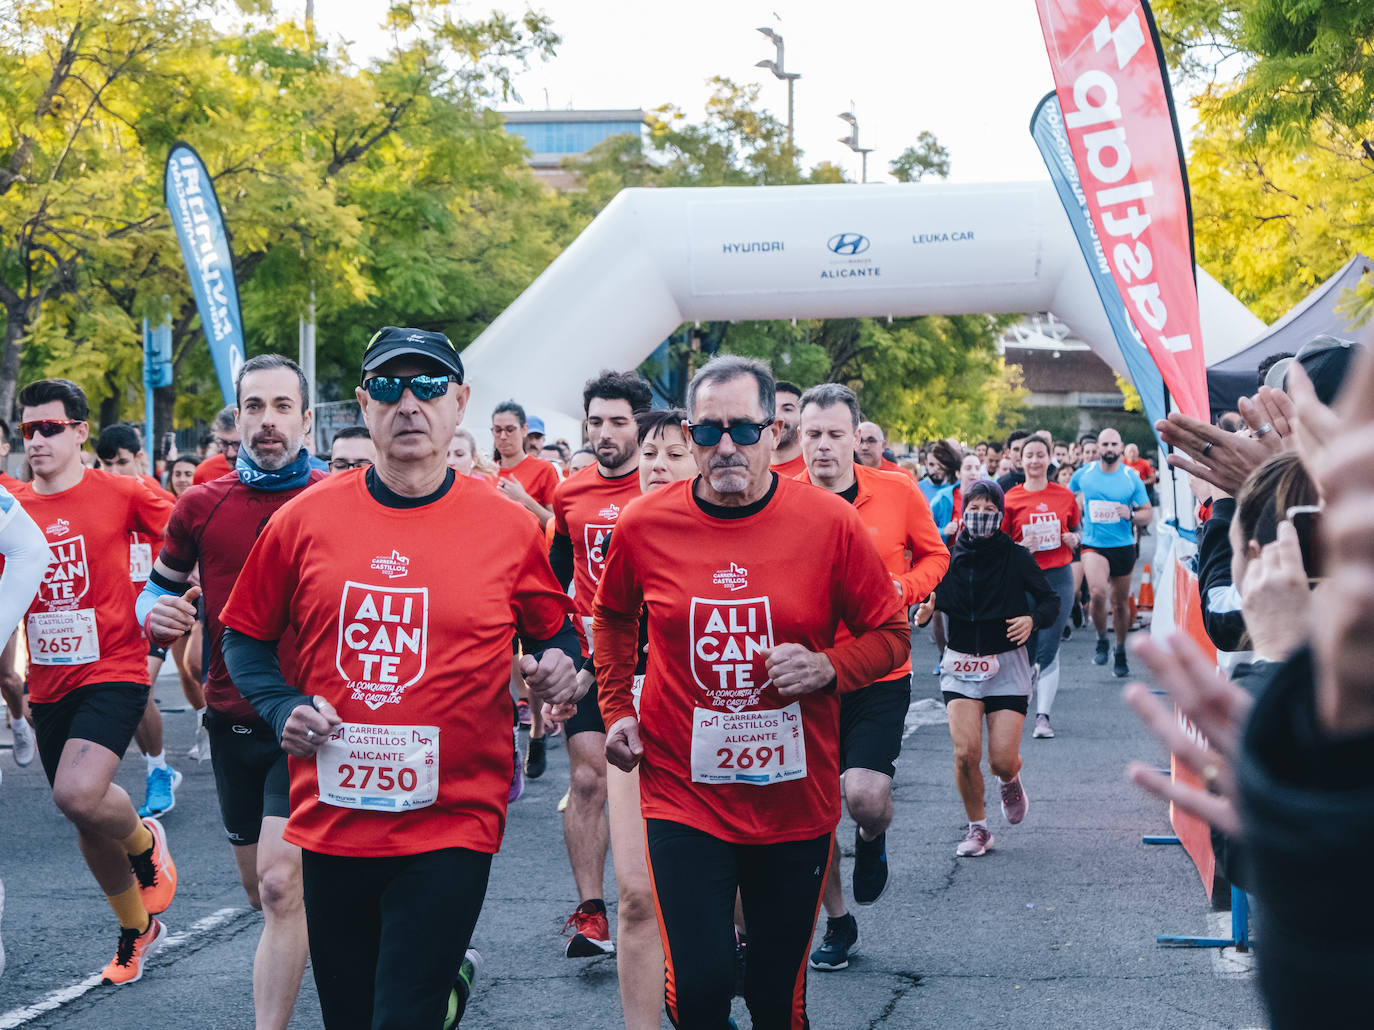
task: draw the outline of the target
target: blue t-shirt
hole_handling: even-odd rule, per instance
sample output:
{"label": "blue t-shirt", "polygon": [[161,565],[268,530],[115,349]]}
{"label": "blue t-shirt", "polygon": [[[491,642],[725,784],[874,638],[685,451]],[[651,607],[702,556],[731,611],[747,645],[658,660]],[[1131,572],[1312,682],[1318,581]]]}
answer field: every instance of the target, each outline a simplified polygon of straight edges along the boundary
{"label": "blue t-shirt", "polygon": [[937,528],[943,533],[944,527],[953,519],[953,492],[956,486],[952,484],[939,489],[935,496],[930,502],[931,514]]}
{"label": "blue t-shirt", "polygon": [[1133,509],[1150,505],[1142,480],[1136,472],[1123,464],[1118,465],[1117,471],[1109,474],[1102,471],[1099,464],[1095,462],[1078,470],[1071,479],[1070,488],[1073,493],[1082,497],[1083,515],[1083,546],[1098,548],[1130,546],[1134,544],[1134,533],[1131,520],[1107,513],[1104,506],[1112,504],[1124,504]]}
{"label": "blue t-shirt", "polygon": [[919,481],[918,486],[929,505],[934,498],[944,487],[940,484],[936,484],[926,476]]}

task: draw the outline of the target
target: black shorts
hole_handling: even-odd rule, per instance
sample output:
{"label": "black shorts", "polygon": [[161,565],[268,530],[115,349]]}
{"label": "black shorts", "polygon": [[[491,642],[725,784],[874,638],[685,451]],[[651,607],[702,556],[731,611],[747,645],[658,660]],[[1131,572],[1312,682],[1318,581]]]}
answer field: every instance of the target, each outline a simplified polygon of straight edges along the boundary
{"label": "black shorts", "polygon": [[877,682],[870,686],[840,695],[840,766],[842,772],[852,768],[867,769],[895,777],[895,764],[901,749],[905,718],[911,702],[911,676]]}
{"label": "black shorts", "polygon": [[85,684],[53,702],[30,703],[41,762],[50,785],[54,783],[62,752],[68,740],[79,739],[95,743],[122,758],[145,711],[150,688],[147,684],[124,682]]}
{"label": "black shorts", "polygon": [[1136,548],[1133,544],[1113,547],[1101,547],[1083,546],[1082,551],[1096,553],[1102,556],[1107,560],[1109,567],[1109,574],[1112,579],[1131,575],[1136,561]]}
{"label": "black shorts", "polygon": [[258,843],[262,819],[269,816],[287,818],[290,813],[288,760],[272,730],[259,722],[241,723],[208,707],[203,717],[211,742],[211,758],[223,825],[231,843],[237,847]]}
{"label": "black shorts", "polygon": [[981,701],[987,713],[998,711],[1014,711],[1024,716],[1028,710],[1029,697],[1021,695],[996,695],[983,698],[971,698],[956,692],[942,691],[944,701],[947,705],[953,700],[970,700]]}
{"label": "black shorts", "polygon": [[169,648],[168,646],[161,646],[154,644],[150,640],[148,654],[148,658],[155,658],[165,661]]}
{"label": "black shorts", "polygon": [[[592,685],[584,696],[578,701],[576,714],[564,723],[564,732],[568,740],[575,735],[583,732],[595,732],[605,735],[606,729],[599,706],[597,683],[593,680]],[[591,658],[578,660],[578,668],[591,667]]]}

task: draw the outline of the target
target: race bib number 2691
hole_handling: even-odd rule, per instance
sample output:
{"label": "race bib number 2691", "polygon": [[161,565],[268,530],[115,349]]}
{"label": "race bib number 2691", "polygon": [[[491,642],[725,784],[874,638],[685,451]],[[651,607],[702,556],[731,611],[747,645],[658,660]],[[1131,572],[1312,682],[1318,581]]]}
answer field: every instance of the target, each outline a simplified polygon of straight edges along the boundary
{"label": "race bib number 2691", "polygon": [[805,777],[807,773],[805,742],[799,703],[794,703],[782,709],[733,712],[694,708],[690,767],[693,782],[712,784],[730,783],[763,786]]}

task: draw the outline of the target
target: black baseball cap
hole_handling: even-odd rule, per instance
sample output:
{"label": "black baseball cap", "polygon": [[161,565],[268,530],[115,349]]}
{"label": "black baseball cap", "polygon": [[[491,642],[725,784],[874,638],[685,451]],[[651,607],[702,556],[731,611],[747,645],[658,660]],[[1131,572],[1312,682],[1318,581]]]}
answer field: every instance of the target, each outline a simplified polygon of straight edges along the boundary
{"label": "black baseball cap", "polygon": [[453,373],[460,384],[464,382],[464,368],[457,350],[449,339],[443,334],[418,329],[387,326],[378,331],[369,342],[363,357],[362,368],[363,373],[373,371],[386,362],[395,358],[405,356],[415,356],[434,360]]}
{"label": "black baseball cap", "polygon": [[1312,383],[1316,395],[1323,404],[1330,405],[1334,402],[1356,357],[1365,351],[1363,345],[1350,340],[1320,334],[1302,346],[1295,357],[1277,361],[1266,375],[1265,386],[1287,390],[1288,369],[1294,361],[1300,363]]}

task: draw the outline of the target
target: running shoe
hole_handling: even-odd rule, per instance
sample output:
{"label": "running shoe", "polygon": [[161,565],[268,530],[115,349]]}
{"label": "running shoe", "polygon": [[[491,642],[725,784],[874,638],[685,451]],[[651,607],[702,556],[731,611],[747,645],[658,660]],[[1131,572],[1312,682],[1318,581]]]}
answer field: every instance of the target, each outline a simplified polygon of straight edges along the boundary
{"label": "running shoe", "polygon": [[611,941],[605,905],[601,899],[591,899],[580,904],[562,927],[565,934],[571,928],[573,932],[566,945],[565,956],[569,958],[593,957],[615,953],[615,944]]}
{"label": "running shoe", "polygon": [[150,771],[147,776],[145,804],[139,809],[138,814],[141,818],[146,818],[165,815],[175,807],[175,792],[183,780],[182,774],[169,766],[165,766]]}
{"label": "running shoe", "polygon": [[202,723],[197,725],[194,743],[187,753],[186,758],[200,762],[210,761],[211,755],[211,745],[208,730]]}
{"label": "running shoe", "polygon": [[1072,632],[1072,627],[1066,623],[1063,629],[1062,636],[1062,641],[1067,641],[1071,638]]}
{"label": "running shoe", "polygon": [[871,905],[881,897],[888,884],[889,872],[885,849],[885,831],[872,841],[865,841],[856,825],[855,836],[855,860],[852,887],[855,902],[862,905]]}
{"label": "running shoe", "polygon": [[467,1002],[471,995],[477,974],[483,962],[482,956],[474,949],[468,948],[450,993],[447,1011],[443,1025],[443,1030],[451,1030],[459,1024],[464,1015]]}
{"label": "running shoe", "polygon": [[131,928],[122,928],[114,959],[106,966],[101,975],[103,985],[122,985],[135,982],[142,978],[147,958],[166,941],[167,935],[165,927],[155,916],[150,916],[149,926],[141,933]]}
{"label": "running shoe", "polygon": [[21,767],[27,767],[34,759],[36,752],[36,737],[35,732],[26,719],[21,717],[13,721],[11,725],[13,740],[13,756],[17,765]]}
{"label": "running shoe", "polygon": [[826,928],[820,947],[811,953],[809,963],[812,968],[824,971],[839,971],[848,967],[850,956],[857,952],[858,934],[857,922],[852,914],[848,913],[838,918],[827,917]]}
{"label": "running shoe", "polygon": [[970,825],[966,835],[956,849],[956,857],[977,857],[982,856],[992,849],[994,841],[993,836],[987,828],[983,826]]}
{"label": "running shoe", "polygon": [[1008,823],[1012,825],[1019,824],[1024,818],[1028,811],[1029,803],[1018,773],[1012,780],[1000,784],[1001,802],[1001,809]]}
{"label": "running shoe", "polygon": [[570,797],[570,789],[560,798],[556,808],[557,812],[562,813],[566,811]]}
{"label": "running shoe", "polygon": [[931,671],[932,676],[940,676],[941,674],[942,659],[937,661]]}
{"label": "running shoe", "polygon": [[1032,735],[1034,738],[1047,739],[1055,737],[1048,715],[1043,714],[1037,714]]}
{"label": "running shoe", "polygon": [[516,704],[519,726],[528,729],[532,724],[532,717],[530,704],[527,700],[517,700]]}
{"label": "running shoe", "polygon": [[1108,659],[1111,648],[1107,638],[1105,637],[1099,637],[1096,644],[1096,649],[1093,660],[1094,664],[1101,666],[1106,664]]}
{"label": "running shoe", "polygon": [[1084,622],[1084,614],[1082,604],[1076,599],[1071,612],[1071,621],[1074,628],[1081,628]]}
{"label": "running shoe", "polygon": [[513,771],[509,790],[508,803],[514,803],[524,792],[523,760],[519,748],[519,731],[518,727],[513,730]]}
{"label": "running shoe", "polygon": [[1117,646],[1114,650],[1114,676],[1121,678],[1129,676],[1129,669],[1125,649]]}
{"label": "running shoe", "polygon": [[159,820],[144,817],[143,822],[153,836],[153,847],[141,854],[128,857],[145,907],[151,914],[160,914],[170,906],[176,891],[178,879],[176,868],[169,851],[165,831]]}
{"label": "running shoe", "polygon": [[546,770],[546,745],[544,739],[531,737],[528,744],[524,773],[527,779],[538,779]]}

